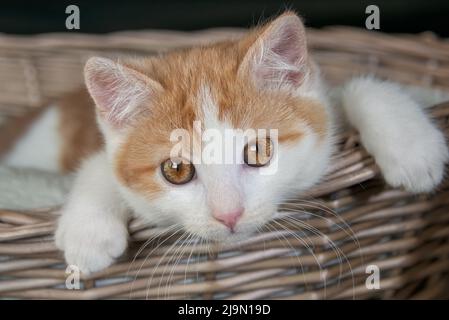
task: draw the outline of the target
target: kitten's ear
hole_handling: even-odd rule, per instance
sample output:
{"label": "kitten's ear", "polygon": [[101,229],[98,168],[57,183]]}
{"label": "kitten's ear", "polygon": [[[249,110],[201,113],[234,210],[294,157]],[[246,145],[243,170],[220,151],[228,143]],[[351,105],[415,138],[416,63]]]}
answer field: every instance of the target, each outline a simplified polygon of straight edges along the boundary
{"label": "kitten's ear", "polygon": [[89,92],[93,99],[97,107],[99,116],[108,124],[114,128],[118,129],[123,127],[131,121],[137,116],[146,110],[147,106],[145,103],[157,92],[162,90],[161,85],[143,74],[129,67],[105,58],[93,57],[88,60],[84,68],[85,82]]}
{"label": "kitten's ear", "polygon": [[295,88],[301,85],[307,73],[307,49],[305,31],[303,23],[297,15],[293,13],[287,13],[282,15],[261,29],[256,39],[247,51],[239,68],[239,74],[249,76],[254,80],[256,85],[263,88],[279,88],[286,85]]}

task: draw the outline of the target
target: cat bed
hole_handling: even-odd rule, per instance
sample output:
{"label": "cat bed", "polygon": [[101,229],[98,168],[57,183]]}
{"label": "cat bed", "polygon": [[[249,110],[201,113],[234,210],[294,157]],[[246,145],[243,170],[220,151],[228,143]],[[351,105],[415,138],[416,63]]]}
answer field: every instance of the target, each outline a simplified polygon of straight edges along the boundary
{"label": "cat bed", "polygon": [[[195,298],[234,299],[275,298],[290,299],[449,298],[449,185],[447,180],[433,195],[414,195],[385,185],[373,160],[359,144],[357,133],[351,131],[339,135],[339,151],[332,163],[331,171],[322,183],[309,191],[307,196],[292,200],[281,208],[278,220],[250,239],[238,244],[221,247],[207,246],[203,243],[185,241],[185,237],[170,234],[170,229],[162,229],[138,220],[131,221],[129,226],[131,241],[129,250],[117,263],[105,270],[88,276],[79,275],[75,269],[66,267],[53,242],[53,234],[59,206],[71,179],[35,172],[0,168],[0,298],[77,299],[127,298],[146,299],[172,299]],[[82,83],[82,66],[90,55],[119,56],[123,54],[144,55],[240,36],[245,30],[217,29],[190,33],[158,31],[124,32],[106,35],[58,34],[31,36],[14,36],[0,35],[0,124],[31,109],[43,106]],[[369,73],[407,84],[449,90],[449,44],[430,34],[395,36],[355,29],[340,27],[309,31],[309,44],[322,68],[324,75],[331,84],[337,84],[354,75]],[[449,131],[449,102],[428,109],[445,132]]]}

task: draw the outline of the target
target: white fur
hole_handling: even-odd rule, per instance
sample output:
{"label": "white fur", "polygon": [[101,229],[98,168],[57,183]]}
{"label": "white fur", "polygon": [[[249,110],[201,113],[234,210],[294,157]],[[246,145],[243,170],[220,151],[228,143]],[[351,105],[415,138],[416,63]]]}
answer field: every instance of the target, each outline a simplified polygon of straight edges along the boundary
{"label": "white fur", "polygon": [[7,155],[2,160],[3,163],[15,167],[26,167],[57,172],[59,169],[59,162],[60,138],[58,127],[59,117],[57,107],[49,107],[33,124]]}
{"label": "white fur", "polygon": [[56,245],[64,252],[67,263],[78,266],[82,272],[87,273],[98,271],[109,265],[125,251],[127,243],[127,223],[128,209],[117,191],[111,170],[104,152],[99,152],[88,159],[83,163],[74,183],[70,196],[63,209],[63,213],[59,222],[55,237]]}
{"label": "white fur", "polygon": [[424,112],[423,107],[413,100],[399,85],[389,82],[368,77],[352,79],[342,90],[342,105],[351,124],[359,131],[363,145],[372,154],[380,168],[387,182],[394,187],[402,187],[412,192],[430,192],[442,181],[444,173],[444,167],[449,155],[445,139],[442,133]]}

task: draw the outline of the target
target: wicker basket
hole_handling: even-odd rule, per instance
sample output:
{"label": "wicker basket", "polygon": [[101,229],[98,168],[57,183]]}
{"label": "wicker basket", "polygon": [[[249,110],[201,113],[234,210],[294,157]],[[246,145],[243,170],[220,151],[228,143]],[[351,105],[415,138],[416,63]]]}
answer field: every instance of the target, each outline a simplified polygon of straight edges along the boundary
{"label": "wicker basket", "polygon": [[[332,172],[323,183],[311,190],[308,200],[294,200],[282,209],[294,212],[292,223],[273,223],[262,233],[238,245],[215,248],[196,243],[179,244],[183,238],[174,236],[170,232],[135,220],[130,223],[131,244],[127,254],[121,261],[106,270],[81,279],[81,289],[66,290],[66,268],[52,240],[58,208],[41,208],[28,212],[13,212],[7,208],[0,210],[0,297],[15,298],[97,299],[104,298],[221,298],[225,299],[254,298],[320,299],[347,298],[443,298],[449,296],[449,189],[447,183],[431,196],[415,196],[385,186],[373,161],[360,146],[356,132],[348,132],[339,137],[340,152],[333,163]],[[221,29],[190,33],[172,32],[134,32],[105,35],[54,34],[28,37],[0,36],[0,114],[4,121],[27,110],[48,104],[51,100],[78,86],[82,80],[81,69],[86,58],[94,54],[112,56],[131,53],[135,55],[148,54],[241,35],[245,30]],[[328,80],[334,84],[356,74],[369,72],[401,82],[449,89],[449,44],[429,34],[397,36],[345,28],[309,30],[309,43]],[[368,265],[376,265],[380,271],[380,289],[368,289],[366,284]],[[449,103],[431,109],[441,126],[448,132]],[[309,213],[298,213],[297,208]]]}

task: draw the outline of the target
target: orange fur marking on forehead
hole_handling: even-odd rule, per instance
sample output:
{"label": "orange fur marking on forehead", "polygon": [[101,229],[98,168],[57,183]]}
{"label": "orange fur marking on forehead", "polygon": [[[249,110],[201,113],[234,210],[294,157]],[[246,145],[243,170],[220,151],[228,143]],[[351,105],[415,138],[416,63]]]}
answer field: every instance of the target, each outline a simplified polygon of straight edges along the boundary
{"label": "orange fur marking on forehead", "polygon": [[190,128],[194,120],[201,120],[200,103],[197,95],[203,85],[210,88],[214,101],[217,105],[219,120],[227,120],[236,128],[257,128],[263,124],[268,123],[280,125],[291,121],[293,117],[299,118],[312,127],[317,133],[322,134],[326,127],[327,119],[325,109],[313,100],[296,98],[287,93],[267,90],[259,90],[253,86],[249,78],[236,75],[238,68],[246,52],[261,31],[257,29],[241,40],[217,43],[213,45],[170,53],[162,57],[153,57],[143,60],[129,61],[126,65],[140,71],[161,84],[164,89],[164,93],[154,101],[151,112],[159,114],[159,121],[167,121],[172,128]]}
{"label": "orange fur marking on forehead", "polygon": [[192,135],[192,125],[195,120],[203,121],[199,93],[203,86],[210,88],[212,99],[217,107],[219,120],[227,122],[237,129],[278,129],[280,142],[291,143],[301,138],[303,132],[298,131],[298,123],[304,123],[320,137],[325,137],[328,119],[324,107],[313,100],[294,97],[288,92],[272,90],[259,90],[254,86],[249,78],[238,74],[238,69],[243,57],[265,27],[254,30],[240,40],[223,42],[206,46],[172,52],[159,57],[150,57],[145,59],[127,60],[123,64],[144,74],[161,85],[163,92],[151,98],[147,107],[150,111],[134,125],[126,143],[119,152],[116,165],[116,172],[126,184],[130,184],[142,191],[154,194],[162,190],[154,178],[154,174],[161,162],[168,158],[171,146],[170,135],[173,129],[187,129]]}

